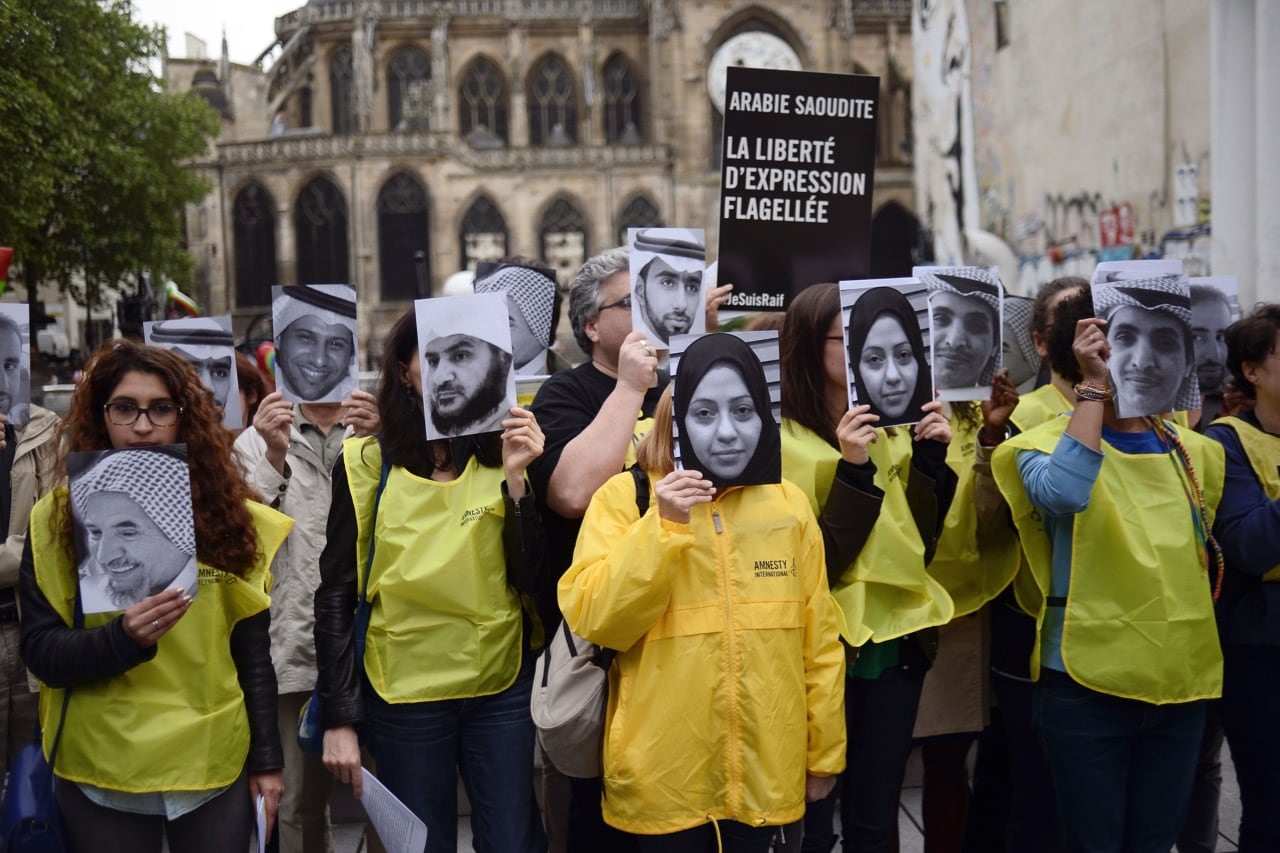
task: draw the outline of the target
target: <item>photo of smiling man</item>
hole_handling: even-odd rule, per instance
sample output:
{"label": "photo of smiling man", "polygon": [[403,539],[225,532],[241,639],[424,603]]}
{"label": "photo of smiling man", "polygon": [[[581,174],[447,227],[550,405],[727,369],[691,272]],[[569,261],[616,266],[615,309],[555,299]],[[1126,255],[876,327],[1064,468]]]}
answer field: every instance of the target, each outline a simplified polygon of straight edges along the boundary
{"label": "photo of smiling man", "polygon": [[196,548],[189,473],[184,444],[167,447],[70,454],[68,464],[82,606],[85,614],[121,611],[152,595],[174,587],[183,588],[190,597],[197,594]]}
{"label": "photo of smiling man", "polygon": [[213,317],[186,318],[143,323],[144,340],[147,344],[170,350],[180,355],[192,365],[204,386],[210,390],[223,415],[222,423],[229,428],[243,428],[231,317],[227,315]]}
{"label": "photo of smiling man", "polygon": [[632,284],[632,307],[633,329],[646,333],[656,349],[668,349],[671,336],[702,331],[705,325],[705,237],[703,229],[658,228],[628,229],[629,267]]}
{"label": "photo of smiling man", "polygon": [[452,438],[502,430],[502,421],[517,402],[511,350],[512,346],[506,297],[498,292],[426,299],[415,301],[426,426],[428,439]]}
{"label": "photo of smiling man", "polygon": [[1117,417],[1124,418],[1166,414],[1200,407],[1191,324],[1191,302],[1188,281],[1183,275],[1163,275],[1149,278],[1128,278],[1105,283],[1095,282],[1091,287],[1095,313],[1107,322],[1104,331],[1111,346],[1108,364]]}
{"label": "photo of smiling man", "polygon": [[30,419],[30,393],[29,306],[25,303],[0,303],[0,413],[8,416],[8,422],[17,425],[26,424]]}
{"label": "photo of smiling man", "polygon": [[940,399],[953,401],[986,399],[990,393],[990,383],[1000,365],[1002,350],[1004,288],[994,268],[972,267],[915,267],[913,273],[929,290],[931,364],[935,388]]}
{"label": "photo of smiling man", "polygon": [[277,389],[285,401],[311,403],[345,401],[358,386],[356,319],[356,295],[354,287],[348,284],[281,285],[272,288],[273,327],[275,331]]}

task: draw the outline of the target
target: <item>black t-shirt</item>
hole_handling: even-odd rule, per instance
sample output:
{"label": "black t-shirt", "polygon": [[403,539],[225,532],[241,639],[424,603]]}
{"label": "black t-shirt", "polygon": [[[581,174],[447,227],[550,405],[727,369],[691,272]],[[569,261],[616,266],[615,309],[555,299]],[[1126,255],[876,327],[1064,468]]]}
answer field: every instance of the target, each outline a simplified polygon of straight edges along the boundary
{"label": "black t-shirt", "polygon": [[[548,378],[535,395],[531,408],[545,437],[543,454],[532,464],[528,472],[542,516],[547,538],[544,582],[536,595],[539,613],[547,630],[553,630],[559,619],[559,609],[556,600],[556,584],[571,562],[582,519],[562,517],[547,507],[546,502],[550,480],[566,445],[588,427],[616,386],[616,380],[598,370],[591,362],[557,373]],[[652,417],[657,402],[669,380],[668,372],[659,370],[657,385],[646,393],[642,408],[643,417]]]}

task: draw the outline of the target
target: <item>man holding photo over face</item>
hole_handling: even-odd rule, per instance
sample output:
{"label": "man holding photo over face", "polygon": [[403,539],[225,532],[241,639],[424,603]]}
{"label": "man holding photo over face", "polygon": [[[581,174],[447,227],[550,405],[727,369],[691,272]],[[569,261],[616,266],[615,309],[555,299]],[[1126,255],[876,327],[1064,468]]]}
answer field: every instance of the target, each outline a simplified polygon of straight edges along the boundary
{"label": "man holding photo over face", "polygon": [[429,439],[450,438],[502,430],[502,422],[516,403],[508,314],[505,298],[497,294],[477,294],[473,296],[443,297],[416,301],[418,333],[421,344],[423,395]]}
{"label": "man holding photo over face", "polygon": [[629,229],[630,253],[630,267],[633,283],[632,311],[634,328],[650,335],[658,349],[667,349],[671,336],[702,329],[705,323],[705,303],[702,290],[705,267],[705,238],[702,229],[647,228]]}
{"label": "man holding photo over face", "polygon": [[82,554],[80,580],[83,609],[86,614],[119,611],[172,587],[181,586],[190,597],[197,593],[196,546],[187,459],[161,450],[127,450],[105,453],[91,467],[71,479],[70,488],[75,521],[82,532],[88,553]]}
{"label": "man holding photo over face", "polygon": [[985,399],[989,393],[990,383],[999,364],[1001,351],[1003,286],[993,270],[980,267],[916,267],[913,272],[930,290],[932,366],[935,385],[944,400]]}
{"label": "man holding photo over face", "polygon": [[1107,321],[1104,329],[1112,350],[1108,363],[1117,417],[1124,418],[1164,414],[1197,408],[1200,404],[1191,329],[1190,293],[1186,278],[1180,275],[1165,275],[1146,278],[1123,279],[1107,283],[1095,282],[1091,288],[1096,316]]}
{"label": "man holding photo over face", "polygon": [[356,294],[353,286],[346,284],[274,286],[272,290],[273,327],[275,331],[277,388],[285,400],[292,402],[340,402],[347,399],[358,386],[356,331]]}
{"label": "man holding photo over face", "polygon": [[179,319],[145,323],[143,329],[146,343],[173,351],[191,363],[203,385],[213,393],[215,402],[222,411],[224,425],[234,428],[243,428],[235,362],[234,337],[231,330],[230,316]]}

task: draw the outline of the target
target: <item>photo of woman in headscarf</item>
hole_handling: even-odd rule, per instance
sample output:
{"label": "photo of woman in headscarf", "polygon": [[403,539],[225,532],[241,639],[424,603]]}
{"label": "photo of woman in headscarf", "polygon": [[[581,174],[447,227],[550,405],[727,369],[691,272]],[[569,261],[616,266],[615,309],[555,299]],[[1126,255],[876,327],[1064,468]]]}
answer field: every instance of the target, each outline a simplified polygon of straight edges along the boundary
{"label": "photo of woman in headscarf", "polygon": [[897,288],[882,286],[869,289],[858,296],[850,315],[845,337],[848,343],[848,362],[855,398],[850,403],[866,403],[879,418],[877,426],[884,427],[918,422],[924,416],[920,408],[931,399],[932,381],[921,330],[915,311],[906,296]]}
{"label": "photo of woman in headscarf", "polygon": [[780,440],[778,426],[773,417],[767,381],[761,364],[749,345],[731,334],[711,334],[696,339],[680,356],[673,403],[682,468],[703,472],[719,491],[729,486],[777,483],[781,478]]}

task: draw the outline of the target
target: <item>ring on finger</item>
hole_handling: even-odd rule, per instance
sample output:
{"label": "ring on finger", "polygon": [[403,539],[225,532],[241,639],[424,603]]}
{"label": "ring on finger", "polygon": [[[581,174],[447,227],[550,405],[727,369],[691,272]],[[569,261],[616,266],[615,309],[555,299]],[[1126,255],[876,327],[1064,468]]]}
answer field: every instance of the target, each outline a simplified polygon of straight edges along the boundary
{"label": "ring on finger", "polygon": [[151,622],[151,626],[154,631],[159,631],[160,627],[158,620],[154,619]]}

